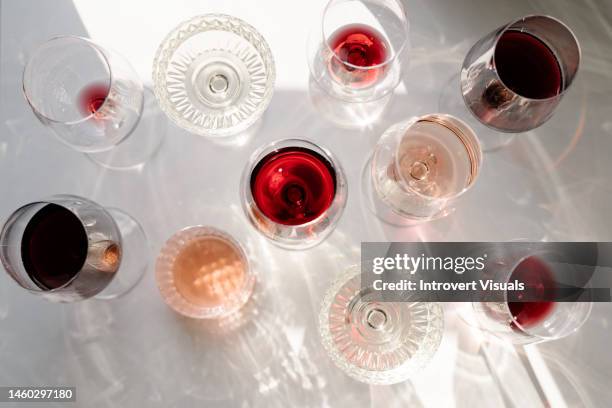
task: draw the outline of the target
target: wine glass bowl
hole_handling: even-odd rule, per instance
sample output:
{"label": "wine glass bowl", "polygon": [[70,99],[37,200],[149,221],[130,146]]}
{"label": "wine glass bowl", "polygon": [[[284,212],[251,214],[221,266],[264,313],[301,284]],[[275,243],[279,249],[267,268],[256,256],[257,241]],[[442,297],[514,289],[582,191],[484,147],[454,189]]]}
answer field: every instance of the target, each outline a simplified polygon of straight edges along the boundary
{"label": "wine glass bowl", "polygon": [[89,153],[106,151],[112,148],[129,136],[137,125],[143,108],[143,85],[133,69],[123,57],[84,38],[72,36],[62,36],[50,39],[35,50],[26,64],[23,74],[23,92],[33,112],[42,123],[52,129],[59,139],[76,150]]}
{"label": "wine glass bowl", "polygon": [[263,36],[252,26],[237,18],[221,14],[205,14],[183,22],[170,32],[159,47],[154,61],[153,70],[154,91],[161,107],[176,124],[189,131],[203,136],[216,137],[230,136],[245,130],[259,119],[268,106],[272,98],[275,78],[275,66],[271,51]]}
{"label": "wine glass bowl", "polygon": [[501,132],[515,133],[522,132],[536,128],[544,123],[551,117],[562,98],[575,79],[580,63],[581,53],[578,41],[570,28],[560,21],[552,17],[540,15],[531,15],[523,17],[504,26],[487,35],[476,43],[467,54],[463,63],[460,78],[462,95],[468,110],[483,124]]}
{"label": "wine glass bowl", "polygon": [[21,287],[48,300],[60,302],[73,302],[90,298],[111,299],[126,293],[138,283],[147,267],[146,238],[138,223],[128,215],[116,209],[107,209],[92,201],[81,197],[69,195],[57,195],[48,199],[24,205],[13,213],[5,223],[0,234],[0,259],[8,275]]}
{"label": "wine glass bowl", "polygon": [[308,43],[308,58],[311,75],[321,88],[337,99],[355,102],[365,102],[379,99],[391,92],[399,84],[401,57],[408,44],[408,23],[402,4],[395,0],[330,0],[323,13],[322,21],[317,23],[311,32]]}
{"label": "wine glass bowl", "polygon": [[430,220],[444,215],[451,205],[474,184],[480,171],[482,160],[482,154],[478,139],[474,133],[465,123],[454,117],[443,114],[429,114],[404,121],[390,127],[381,137],[375,149],[371,163],[371,181],[376,195],[388,208],[401,217],[416,220]]}
{"label": "wine glass bowl", "polygon": [[323,345],[333,362],[349,376],[359,381],[371,384],[392,384],[407,380],[423,368],[435,353],[441,342],[444,322],[442,307],[437,303],[415,302],[382,302],[374,300],[371,292],[361,287],[358,267],[352,267],[332,284],[323,301],[319,318],[319,327]]}
{"label": "wine glass bowl", "polygon": [[343,170],[339,163],[329,151],[308,141],[296,139],[288,139],[274,142],[257,150],[252,156],[242,176],[241,195],[244,210],[252,225],[275,244],[288,249],[306,249],[318,244],[333,231],[345,207],[347,198],[347,185]]}

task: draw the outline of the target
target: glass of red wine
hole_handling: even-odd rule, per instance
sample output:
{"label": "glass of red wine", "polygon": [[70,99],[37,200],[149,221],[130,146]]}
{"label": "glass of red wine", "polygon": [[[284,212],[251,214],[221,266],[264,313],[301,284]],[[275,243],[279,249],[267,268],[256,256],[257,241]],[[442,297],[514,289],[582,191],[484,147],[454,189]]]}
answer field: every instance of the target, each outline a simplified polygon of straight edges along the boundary
{"label": "glass of red wine", "polygon": [[317,245],[332,232],[340,217],[346,204],[347,196],[347,186],[343,170],[338,162],[329,151],[306,140],[288,139],[274,142],[257,150],[253,155],[243,174],[241,190],[243,207],[251,223],[265,236],[279,246],[290,249],[305,249]]}
{"label": "glass of red wine", "polygon": [[517,344],[527,344],[548,341],[563,338],[577,331],[589,317],[592,307],[589,292],[585,292],[579,297],[579,301],[557,301],[563,287],[567,287],[569,276],[576,275],[565,271],[572,266],[566,261],[559,261],[559,255],[545,252],[528,250],[527,254],[523,251],[516,253],[505,254],[497,259],[493,257],[487,261],[488,269],[485,273],[492,277],[495,275],[504,277],[501,281],[524,283],[526,290],[513,293],[505,292],[503,301],[479,302],[473,303],[477,324],[487,332]]}
{"label": "glass of red wine", "polygon": [[394,0],[330,0],[325,9],[320,23],[314,28],[309,39],[308,56],[312,79],[324,90],[333,97],[350,102],[365,102],[379,99],[392,92],[399,83],[402,52],[407,48],[408,38],[408,22],[401,2]]}
{"label": "glass of red wine", "polygon": [[552,17],[541,15],[532,15],[523,17],[499,28],[478,41],[466,55],[460,75],[461,91],[468,110],[483,124],[495,130],[510,133],[524,132],[539,127],[550,118],[575,78],[580,64],[581,54],[579,43],[570,28],[560,21]]}
{"label": "glass of red wine", "polygon": [[[101,47],[88,39],[74,36],[62,36],[50,39],[34,50],[23,72],[23,89],[25,97],[35,115],[45,125],[54,131],[60,140],[75,150],[87,153],[90,158],[103,164],[108,161],[108,167],[127,168],[144,163],[159,147],[163,133],[159,130],[143,132],[136,131],[141,120],[145,96],[143,85],[138,76],[127,60],[113,51]],[[114,158],[104,153],[113,149]]]}
{"label": "glass of red wine", "polygon": [[45,200],[27,204],[15,211],[5,223],[0,234],[0,259],[4,267],[13,280],[26,290],[55,302],[72,302],[90,298],[109,299],[117,297],[131,290],[140,280],[148,264],[148,243],[142,227],[129,215],[118,209],[106,209],[92,201],[72,195],[58,195]]}

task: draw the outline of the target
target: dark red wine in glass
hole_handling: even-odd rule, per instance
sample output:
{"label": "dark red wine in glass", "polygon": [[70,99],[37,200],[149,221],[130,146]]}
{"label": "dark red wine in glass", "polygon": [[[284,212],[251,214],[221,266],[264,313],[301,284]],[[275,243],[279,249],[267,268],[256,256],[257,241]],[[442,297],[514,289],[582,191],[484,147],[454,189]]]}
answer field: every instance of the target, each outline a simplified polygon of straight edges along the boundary
{"label": "dark red wine in glass", "polygon": [[[550,301],[550,291],[555,289],[555,283],[553,273],[545,261],[535,256],[530,256],[521,261],[513,271],[510,278],[510,282],[517,280],[524,283],[526,287],[530,288],[530,298],[540,298],[544,299],[540,301],[509,301],[508,304],[509,309],[516,323],[522,327],[527,328],[539,325],[551,314],[554,308],[555,302]],[[514,322],[512,324],[514,328],[519,329]]]}
{"label": "dark red wine in glass", "polygon": [[494,61],[499,77],[506,87],[521,96],[532,99],[546,99],[558,95],[563,85],[562,71],[554,53],[544,42],[535,36],[526,32],[507,30],[499,39],[495,49]]}
{"label": "dark red wine in glass", "polygon": [[70,282],[82,268],[87,257],[88,249],[88,238],[84,227],[79,218],[72,212],[66,208],[56,204],[45,204],[30,220],[25,228],[21,242],[21,255],[24,267],[30,278],[44,291],[58,288]]}
{"label": "dark red wine in glass", "polygon": [[81,113],[85,116],[94,115],[94,118],[108,97],[109,89],[109,85],[102,83],[92,83],[83,88],[78,95],[78,103]]}
{"label": "dark red wine in glass", "polygon": [[299,147],[286,147],[273,152],[264,157],[255,167],[251,175],[250,182],[251,191],[256,205],[265,216],[274,222],[285,225],[300,225],[315,219],[324,213],[332,204],[336,190],[336,180],[335,171],[330,162],[320,154],[310,149]]}
{"label": "dark red wine in glass", "polygon": [[337,81],[354,88],[363,88],[374,84],[384,75],[385,67],[377,65],[385,63],[387,58],[390,47],[382,34],[370,26],[359,24],[343,26],[333,33],[327,41],[334,54],[330,61],[329,69],[332,75]]}

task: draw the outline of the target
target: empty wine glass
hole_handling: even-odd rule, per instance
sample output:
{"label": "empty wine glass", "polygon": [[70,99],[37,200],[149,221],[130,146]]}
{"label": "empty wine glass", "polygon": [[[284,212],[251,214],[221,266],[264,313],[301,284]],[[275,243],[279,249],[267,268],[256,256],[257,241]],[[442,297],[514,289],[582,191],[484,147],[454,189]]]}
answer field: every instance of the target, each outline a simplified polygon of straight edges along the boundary
{"label": "empty wine glass", "polygon": [[277,245],[290,249],[305,249],[317,245],[333,231],[345,207],[347,198],[347,185],[342,168],[329,151],[308,141],[296,139],[289,139],[274,142],[257,150],[252,156],[243,174],[241,188],[243,208],[250,222],[265,236]]}
{"label": "empty wine glass", "polygon": [[[578,266],[579,270],[573,270],[576,261],[570,259],[572,250],[553,250],[541,248],[534,244],[523,244],[517,249],[507,245],[505,250],[497,254],[489,253],[488,266],[484,276],[499,282],[519,282],[525,285],[525,290],[516,292],[504,291],[502,300],[497,293],[491,293],[492,301],[473,302],[473,319],[476,325],[487,332],[516,344],[525,344],[543,342],[563,338],[575,332],[583,325],[590,315],[592,307],[591,293],[587,290],[564,292],[560,288],[587,288],[590,275],[584,266]],[[582,247],[579,256],[583,260],[590,252]]]}
{"label": "empty wine glass", "polygon": [[437,350],[441,342],[444,323],[443,310],[439,303],[417,302],[382,302],[373,300],[371,289],[362,288],[360,282],[359,265],[350,268],[330,286],[323,301],[319,317],[319,328],[323,345],[333,362],[348,375],[359,381],[372,384],[391,384],[405,381],[422,370]]}
{"label": "empty wine glass", "polygon": [[330,0],[325,9],[321,21],[317,23],[310,35],[308,45],[308,58],[311,75],[321,88],[335,98],[356,102],[364,102],[379,99],[388,94],[399,84],[402,53],[407,48],[408,38],[408,22],[401,2],[394,0]]}
{"label": "empty wine glass", "polygon": [[[62,36],[50,39],[35,50],[26,65],[23,75],[23,91],[31,109],[42,123],[52,129],[61,141],[78,151],[88,153],[93,160],[97,161],[94,154],[111,150],[129,150],[128,154],[121,152],[127,159],[117,164],[117,168],[130,167],[141,163],[149,157],[142,157],[142,151],[155,152],[163,135],[155,132],[135,132],[140,120],[143,108],[143,85],[134,70],[123,57],[84,38],[72,36]],[[122,143],[129,137],[139,139],[137,143]]]}
{"label": "empty wine glass", "polygon": [[[531,15],[520,18],[501,27],[479,40],[466,55],[460,74],[460,89],[465,104],[470,113],[482,124],[500,132],[513,133],[528,131],[539,127],[549,119],[573,82],[579,68],[581,53],[578,41],[570,28],[560,21],[550,16],[538,15]],[[489,151],[495,142],[486,141]]]}
{"label": "empty wine glass", "polygon": [[189,131],[200,135],[219,138],[236,134],[245,130],[256,122],[268,107],[272,97],[275,78],[275,65],[269,46],[261,34],[249,24],[232,16],[220,14],[206,14],[194,17],[180,24],[171,31],[158,48],[153,67],[154,91],[161,107],[176,124]]}
{"label": "empty wine glass", "polygon": [[256,279],[244,249],[237,241],[224,232],[211,227],[193,226],[184,229],[176,233],[166,242],[157,259],[156,276],[158,287],[165,302],[180,314],[194,318],[219,318],[232,313],[241,308],[251,296]]}
{"label": "empty wine glass", "polygon": [[429,220],[448,214],[452,203],[473,186],[480,171],[482,160],[481,148],[477,137],[465,123],[454,117],[443,114],[430,114],[419,117],[415,117],[392,126],[382,135],[373,154],[369,171],[364,172],[364,184],[374,212],[385,221],[393,223],[401,223],[408,220]]}
{"label": "empty wine glass", "polygon": [[122,211],[115,209],[106,209],[90,200],[70,195],[57,195],[49,199],[28,204],[15,211],[6,222],[0,234],[0,259],[8,274],[23,288],[52,301],[63,302],[72,302],[90,298],[109,299],[117,297],[132,289],[139,281],[147,267],[148,251],[146,236],[137,221]]}

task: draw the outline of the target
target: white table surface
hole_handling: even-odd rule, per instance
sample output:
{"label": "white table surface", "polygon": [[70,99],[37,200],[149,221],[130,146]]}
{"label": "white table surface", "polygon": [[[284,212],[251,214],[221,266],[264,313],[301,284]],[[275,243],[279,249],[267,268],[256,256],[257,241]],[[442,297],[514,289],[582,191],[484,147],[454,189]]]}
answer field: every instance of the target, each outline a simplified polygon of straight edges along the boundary
{"label": "white table surface", "polygon": [[[403,70],[403,83],[380,122],[360,130],[342,129],[322,118],[310,102],[305,45],[307,33],[323,7],[323,0],[183,1],[0,0],[0,220],[22,204],[57,193],[70,193],[88,197],[104,205],[119,207],[138,218],[150,239],[151,265],[139,287],[122,298],[108,302],[93,300],[71,305],[51,304],[25,292],[0,273],[0,385],[76,385],[78,402],[69,406],[226,407],[363,407],[452,407],[539,406],[533,381],[527,376],[513,349],[495,345],[487,349],[489,366],[477,346],[481,336],[458,320],[452,305],[446,305],[446,327],[442,346],[430,364],[415,380],[389,387],[371,387],[351,380],[333,366],[320,345],[316,323],[320,302],[331,279],[359,259],[360,241],[413,240],[444,241],[502,241],[516,239],[563,241],[612,239],[612,160],[612,3],[598,0],[484,1],[404,0],[411,26],[410,64]],[[21,71],[32,47],[56,34],[85,35],[125,55],[149,85],[154,52],[165,35],[179,22],[196,14],[221,11],[244,19],[262,31],[274,54],[277,68],[276,91],[259,131],[240,146],[221,146],[170,125],[164,145],[158,155],[139,171],[108,171],[58,142],[34,117],[21,94]],[[378,137],[388,125],[410,116],[437,111],[443,85],[458,71],[464,55],[476,39],[517,16],[541,12],[559,17],[575,30],[583,49],[583,61],[578,78],[550,123],[517,138],[509,147],[487,155],[477,185],[462,198],[453,216],[415,227],[398,229],[382,223],[367,210],[360,189],[361,171]],[[347,207],[336,231],[320,246],[305,252],[289,252],[270,245],[248,224],[239,203],[239,178],[249,155],[257,146],[288,136],[307,138],[325,145],[337,155],[347,174],[350,194]],[[152,264],[163,242],[176,230],[193,224],[209,224],[229,231],[251,248],[260,279],[255,297],[245,312],[245,323],[237,328],[219,327],[178,317],[162,301],[155,286]],[[611,304],[597,304],[582,331],[564,340],[537,346],[529,351],[547,396],[557,406],[608,406],[612,397]]]}

